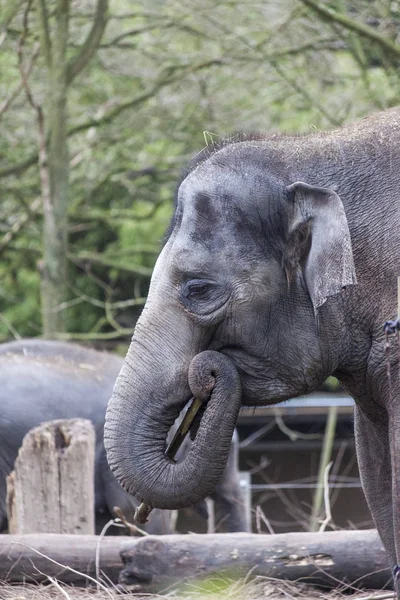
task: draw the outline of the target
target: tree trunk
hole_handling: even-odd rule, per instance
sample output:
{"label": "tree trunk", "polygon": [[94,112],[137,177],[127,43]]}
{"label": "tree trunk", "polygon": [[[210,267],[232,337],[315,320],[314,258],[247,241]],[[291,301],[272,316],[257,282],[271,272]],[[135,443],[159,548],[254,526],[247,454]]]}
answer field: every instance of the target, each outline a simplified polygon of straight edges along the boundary
{"label": "tree trunk", "polygon": [[15,463],[15,469],[7,479],[7,514],[10,533],[53,533],[94,534],[94,481],[95,435],[92,422],[81,419],[49,421],[31,430],[25,437]]}
{"label": "tree trunk", "polygon": [[239,579],[251,573],[252,577],[260,576],[319,584],[335,588],[339,582],[347,582],[358,587],[382,588],[392,580],[387,558],[382,544],[375,530],[361,531],[343,531],[319,533],[297,533],[266,535],[239,533],[229,534],[149,536],[134,543],[129,542],[121,554],[125,567],[121,573],[120,582],[125,585],[140,586],[143,591],[155,592],[177,583],[181,586],[183,581],[211,577]]}
{"label": "tree trunk", "polygon": [[67,51],[70,0],[58,0],[55,14],[56,24],[54,34],[51,39],[49,21],[45,0],[39,0],[41,20],[41,40],[47,65],[47,115],[49,135],[49,141],[47,149],[47,164],[40,167],[48,169],[48,185],[42,181],[43,213],[44,218],[43,233],[43,264],[41,270],[41,288],[43,333],[46,338],[56,338],[58,333],[65,331],[65,320],[61,305],[67,298],[68,193],[69,167],[67,125],[67,90],[68,86],[67,75],[68,66]]}

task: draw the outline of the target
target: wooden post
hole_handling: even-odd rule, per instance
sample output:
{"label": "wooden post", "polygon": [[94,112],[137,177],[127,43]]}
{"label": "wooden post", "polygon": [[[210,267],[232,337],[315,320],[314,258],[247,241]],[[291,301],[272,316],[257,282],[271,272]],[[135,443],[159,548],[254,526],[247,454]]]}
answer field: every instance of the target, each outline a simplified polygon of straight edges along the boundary
{"label": "wooden post", "polygon": [[94,473],[95,435],[93,425],[89,420],[79,419],[48,421],[28,432],[19,451],[13,472],[7,479],[7,513],[10,533],[18,534],[35,533],[57,533],[94,534]]}

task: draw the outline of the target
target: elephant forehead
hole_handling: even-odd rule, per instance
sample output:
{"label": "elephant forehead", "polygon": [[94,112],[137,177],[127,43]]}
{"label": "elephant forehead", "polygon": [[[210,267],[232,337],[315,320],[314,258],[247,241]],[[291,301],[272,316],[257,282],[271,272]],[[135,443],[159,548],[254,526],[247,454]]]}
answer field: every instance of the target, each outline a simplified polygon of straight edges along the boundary
{"label": "elephant forehead", "polygon": [[207,167],[203,166],[187,176],[180,186],[178,194],[178,202],[182,211],[183,219],[190,225],[198,221],[214,223],[226,218],[227,214],[237,205],[246,205],[251,185],[246,173],[232,168],[220,168],[212,165]]}
{"label": "elephant forehead", "polygon": [[226,261],[226,252],[218,252],[218,243],[221,250],[221,242],[212,237],[205,241],[199,234],[199,240],[193,240],[193,233],[179,235],[175,240],[169,257],[171,265],[180,271],[190,272],[194,274],[204,274],[222,268]]}
{"label": "elephant forehead", "polygon": [[192,241],[215,240],[213,245],[217,248],[233,240],[237,247],[246,245],[254,235],[265,233],[264,221],[268,224],[277,212],[281,210],[280,200],[285,190],[283,185],[256,166],[250,164],[244,160],[236,160],[231,163],[226,162],[219,164],[208,162],[201,165],[188,175],[179,188],[178,197],[178,210],[180,221],[184,231],[191,235]]}
{"label": "elephant forehead", "polygon": [[246,218],[242,208],[238,208],[235,204],[235,197],[227,191],[223,194],[213,195],[204,191],[199,191],[194,194],[190,202],[186,202],[183,208],[181,221],[174,245],[177,252],[197,253],[210,252],[217,253],[223,250],[228,251],[230,247],[237,247],[245,239],[239,234],[245,224]]}

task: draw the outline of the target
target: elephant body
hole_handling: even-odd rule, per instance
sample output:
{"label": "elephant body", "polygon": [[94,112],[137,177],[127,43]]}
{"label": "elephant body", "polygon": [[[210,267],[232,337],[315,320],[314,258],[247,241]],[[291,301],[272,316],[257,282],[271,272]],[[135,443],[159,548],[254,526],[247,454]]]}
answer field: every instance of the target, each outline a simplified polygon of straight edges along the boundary
{"label": "elephant body", "polygon": [[[110,353],[92,350],[75,344],[40,340],[24,340],[0,345],[0,530],[6,529],[6,476],[12,471],[17,453],[27,432],[44,421],[69,418],[84,418],[92,421],[96,435],[95,464],[95,508],[97,533],[112,517],[114,505],[120,507],[128,521],[133,522],[133,515],[138,503],[132,496],[123,490],[108,467],[103,441],[103,431],[106,406],[111,395],[114,383],[123,363],[123,359]],[[225,529],[241,530],[245,524],[240,498],[237,461],[237,442],[234,443],[224,479],[215,497],[216,511],[219,519],[226,519]],[[171,512],[154,510],[150,522],[143,527],[149,532],[158,534],[171,533]],[[203,506],[198,506],[202,516],[207,515]]]}
{"label": "elephant body", "polygon": [[[149,295],[107,410],[105,440],[110,466],[123,486],[154,507],[176,508],[206,496],[220,479],[229,451],[229,442],[241,405],[263,406],[313,391],[330,375],[335,375],[355,399],[355,428],[358,459],[364,492],[393,569],[397,593],[400,598],[400,387],[397,349],[393,343],[389,355],[392,382],[388,383],[383,324],[397,314],[396,278],[400,273],[400,108],[393,108],[339,129],[301,136],[277,135],[238,138],[215,144],[196,155],[178,188],[174,216],[153,274]],[[168,464],[162,452],[163,440],[173,420],[192,395],[203,401],[204,408],[191,451],[181,465]],[[119,443],[120,438],[130,439],[129,453]]]}

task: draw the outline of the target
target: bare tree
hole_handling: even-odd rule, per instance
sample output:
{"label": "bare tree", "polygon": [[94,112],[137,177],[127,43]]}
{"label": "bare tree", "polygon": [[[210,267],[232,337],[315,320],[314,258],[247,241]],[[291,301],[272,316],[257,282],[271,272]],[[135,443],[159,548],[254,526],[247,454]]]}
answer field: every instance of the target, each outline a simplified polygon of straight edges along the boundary
{"label": "bare tree", "polygon": [[41,43],[41,49],[46,65],[46,78],[45,97],[48,137],[40,154],[41,170],[49,174],[41,177],[44,221],[43,226],[43,262],[41,272],[41,285],[43,332],[45,337],[54,337],[65,330],[65,323],[60,306],[67,296],[68,200],[69,165],[68,144],[68,112],[67,107],[68,89],[74,79],[87,65],[94,55],[100,43],[106,25],[108,0],[98,0],[91,30],[86,39],[70,60],[67,55],[68,51],[70,0],[57,0],[54,16],[49,17],[48,0],[36,0],[36,6],[39,18],[39,32]]}

